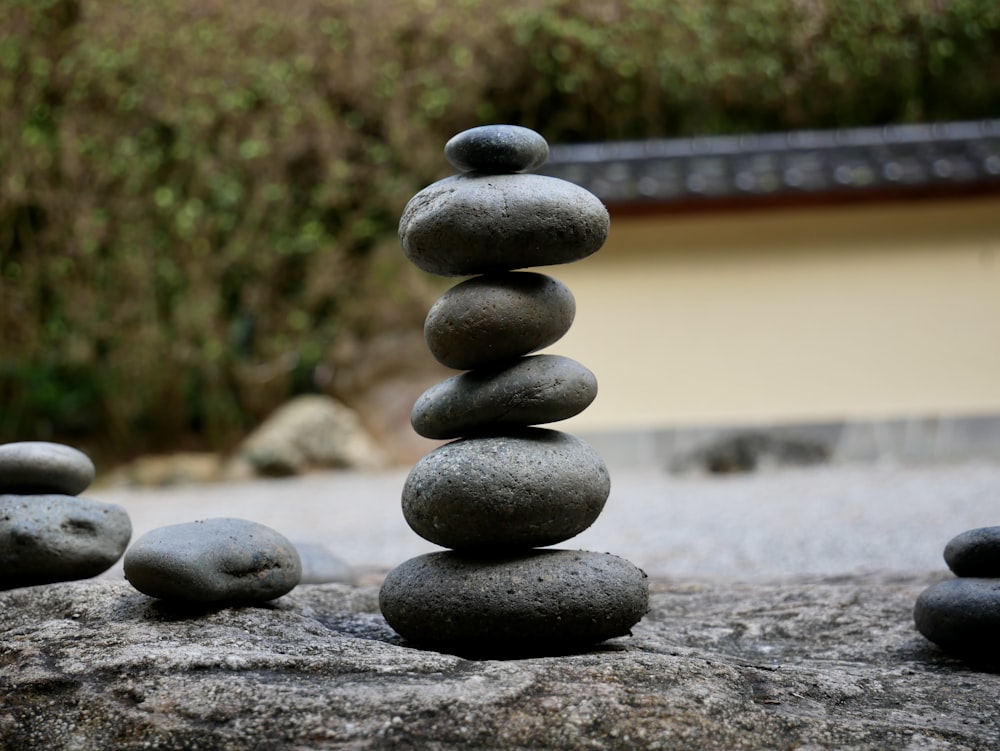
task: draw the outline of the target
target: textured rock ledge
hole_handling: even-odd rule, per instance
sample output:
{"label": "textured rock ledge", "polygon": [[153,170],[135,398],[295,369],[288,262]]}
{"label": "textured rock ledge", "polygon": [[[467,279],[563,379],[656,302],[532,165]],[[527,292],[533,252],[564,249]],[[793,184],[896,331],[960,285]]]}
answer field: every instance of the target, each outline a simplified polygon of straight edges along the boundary
{"label": "textured rock ledge", "polygon": [[630,638],[616,639],[589,653],[562,657],[503,661],[474,661],[405,647],[377,612],[377,589],[338,585],[302,586],[269,606],[197,611],[167,607],[118,582],[88,581],[0,593],[0,748],[35,749],[102,748],[129,749],[581,749],[983,749],[1000,745],[1000,675],[975,671],[939,651],[914,631],[911,611],[917,594],[944,575],[917,577],[874,576],[750,585],[654,581],[650,612]]}

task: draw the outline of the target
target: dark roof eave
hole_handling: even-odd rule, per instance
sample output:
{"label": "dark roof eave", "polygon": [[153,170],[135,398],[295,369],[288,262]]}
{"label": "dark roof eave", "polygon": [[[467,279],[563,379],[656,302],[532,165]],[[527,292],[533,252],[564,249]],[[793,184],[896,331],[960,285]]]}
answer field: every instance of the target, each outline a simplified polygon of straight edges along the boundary
{"label": "dark roof eave", "polygon": [[1000,191],[1000,120],[818,131],[794,131],[780,133],[552,146],[548,163],[538,172],[578,183],[602,199],[612,211],[680,211],[723,208],[752,208],[773,204],[903,199]]}

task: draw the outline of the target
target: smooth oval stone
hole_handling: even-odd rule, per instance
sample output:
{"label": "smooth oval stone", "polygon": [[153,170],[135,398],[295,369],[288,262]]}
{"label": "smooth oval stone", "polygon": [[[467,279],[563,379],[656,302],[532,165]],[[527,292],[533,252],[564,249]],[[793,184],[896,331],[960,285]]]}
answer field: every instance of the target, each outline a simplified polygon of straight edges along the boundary
{"label": "smooth oval stone", "polygon": [[463,281],[445,292],[430,308],[424,324],[424,338],[433,356],[444,366],[465,370],[513,359],[546,347],[560,339],[571,327],[575,314],[575,300],[567,285],[547,275],[531,272],[508,272],[479,276]]}
{"label": "smooth oval stone", "polygon": [[597,251],[606,239],[609,227],[608,211],[597,197],[577,185],[553,177],[525,174],[521,175],[456,175],[434,183],[416,194],[405,207],[400,221],[399,232],[404,254],[417,266],[430,273],[445,276],[463,276],[578,261]]}
{"label": "smooth oval stone", "polygon": [[507,427],[522,427],[559,421],[580,413],[592,403],[597,393],[597,382],[594,373],[573,359],[555,355],[537,355],[519,359],[506,366],[474,370],[450,378],[429,388],[416,401],[411,414],[411,424],[419,435],[434,439],[456,438],[487,430],[495,432]]}
{"label": "smooth oval stone", "polygon": [[524,127],[508,125],[486,125],[466,130],[452,137],[446,144],[444,151],[446,158],[457,169],[464,172],[501,173],[516,173],[540,167],[547,160],[549,149],[546,140],[535,131]]}
{"label": "smooth oval stone", "polygon": [[914,619],[917,630],[926,638],[948,651],[965,658],[992,661],[1000,660],[1000,578],[968,578],[960,577],[936,583],[919,594],[914,610]]}
{"label": "smooth oval stone", "polygon": [[119,559],[127,547],[132,531],[130,519],[124,507],[76,496],[51,494],[26,496],[8,494],[0,496],[0,589],[90,578],[107,570]]}
{"label": "smooth oval stone", "polygon": [[1000,578],[1000,526],[972,529],[961,533],[948,542],[944,551],[944,558],[948,566],[958,577],[983,577]]}
{"label": "smooth oval stone", "polygon": [[272,600],[288,592],[298,584],[302,571],[297,549],[283,535],[264,525],[243,519],[229,518],[214,518],[157,528],[140,537],[126,553],[123,564],[125,576],[136,589],[152,597],[199,602],[255,602]]}
{"label": "smooth oval stone", "polygon": [[408,475],[401,495],[405,520],[417,534],[434,543],[445,547],[478,551],[545,546],[567,540],[590,526],[600,513],[610,492],[610,478],[603,460],[589,444],[569,434],[540,428],[525,428],[507,435],[465,438],[440,446],[419,460]]}
{"label": "smooth oval stone", "polygon": [[644,573],[626,560],[606,553],[563,550],[536,550],[510,557],[496,558],[475,558],[450,551],[426,554],[406,561],[388,574],[379,594],[380,608],[389,625],[407,640],[444,651],[484,655],[564,653],[627,634],[648,610],[648,584]]}
{"label": "smooth oval stone", "polygon": [[86,454],[72,447],[63,444],[41,441],[26,441],[0,445],[0,493],[27,495],[38,494],[77,495],[85,490],[95,478],[95,468],[93,462]]}

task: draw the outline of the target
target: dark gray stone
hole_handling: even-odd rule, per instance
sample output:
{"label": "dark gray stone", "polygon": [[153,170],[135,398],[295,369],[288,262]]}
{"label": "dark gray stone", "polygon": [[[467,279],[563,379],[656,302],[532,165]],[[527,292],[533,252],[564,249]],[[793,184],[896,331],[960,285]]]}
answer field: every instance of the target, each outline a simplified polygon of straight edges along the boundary
{"label": "dark gray stone", "polygon": [[550,545],[569,539],[590,526],[599,515],[610,492],[610,478],[603,460],[587,443],[567,433],[538,428],[527,428],[507,435],[465,438],[440,446],[417,462],[404,483],[402,502],[404,518],[415,532],[433,543],[451,548],[481,551]]}
{"label": "dark gray stone", "polygon": [[448,379],[429,388],[416,401],[412,411],[411,422],[416,432],[425,437],[435,439],[455,438],[483,431],[499,432],[508,427],[520,427],[556,422],[578,414],[591,404],[597,393],[597,382],[593,373],[575,360],[557,355],[537,355],[519,359],[506,366],[474,370]]}
{"label": "dark gray stone", "polygon": [[409,201],[400,219],[399,234],[404,252],[411,262],[429,273],[445,276],[462,276],[573,262],[589,256],[604,244],[609,228],[609,214],[599,199],[584,189],[566,181],[546,176],[526,175],[456,175],[437,182],[422,190]]}
{"label": "dark gray stone", "polygon": [[648,587],[645,573],[627,561],[611,554],[568,550],[531,550],[512,557],[484,558],[465,556],[451,551],[431,553],[408,560],[389,573],[383,584],[378,601],[387,623],[407,640],[443,651],[474,655],[550,653],[576,649],[627,634],[648,610]]}
{"label": "dark gray stone", "polygon": [[278,598],[295,587],[301,578],[301,563],[295,546],[275,530],[256,522],[233,518],[214,518],[157,528],[140,537],[126,553],[123,563],[125,576],[136,589],[152,597],[195,602],[259,602]]}
{"label": "dark gray stone", "polygon": [[74,496],[84,491],[95,478],[95,466],[86,454],[72,447],[63,444],[41,441],[26,441],[0,445],[0,492],[20,495],[43,494],[54,494]]}
{"label": "dark gray stone", "polygon": [[569,330],[575,315],[575,300],[569,288],[561,282],[549,276],[532,272],[506,272],[475,277],[460,283],[445,292],[432,306],[425,320],[424,338],[433,356],[442,364],[460,370],[476,368],[523,356],[554,343]]}
{"label": "dark gray stone", "polygon": [[982,661],[1000,666],[1000,578],[981,578],[959,577],[934,584],[922,592],[917,599],[913,615],[917,630],[925,637],[949,652],[972,661]]}
{"label": "dark gray stone", "polygon": [[0,589],[5,589],[94,577],[110,568],[121,556],[129,542],[132,530],[129,515],[121,506],[70,495],[7,495],[0,495]]}
{"label": "dark gray stone", "polygon": [[956,536],[947,543],[944,552],[944,558],[948,566],[958,577],[983,577],[1000,578],[1000,526],[992,526],[968,530]]}
{"label": "dark gray stone", "polygon": [[547,142],[539,133],[527,128],[509,125],[488,125],[470,129],[457,134],[448,141],[444,150],[446,158],[457,169],[464,172],[501,173],[516,173],[538,168],[546,161],[549,151]]}

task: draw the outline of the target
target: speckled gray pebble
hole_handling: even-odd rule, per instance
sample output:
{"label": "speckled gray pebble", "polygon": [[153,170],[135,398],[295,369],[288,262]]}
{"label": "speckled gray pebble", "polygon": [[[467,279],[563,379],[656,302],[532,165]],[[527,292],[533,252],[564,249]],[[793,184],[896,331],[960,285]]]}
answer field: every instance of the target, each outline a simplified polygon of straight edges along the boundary
{"label": "speckled gray pebble", "polygon": [[248,520],[231,518],[214,518],[157,528],[140,537],[126,553],[123,564],[125,576],[136,589],[152,597],[193,602],[257,602],[275,599],[294,588],[301,578],[301,563],[295,546],[272,528]]}
{"label": "speckled gray pebble", "polygon": [[572,650],[630,633],[630,628],[641,619],[648,609],[648,586],[644,572],[627,561],[606,553],[563,550],[537,550],[510,557],[493,559],[464,556],[451,551],[426,554],[406,561],[388,574],[380,592],[380,607],[388,623],[406,639],[445,651],[489,654],[494,653],[530,654]]}
{"label": "speckled gray pebble", "polygon": [[8,494],[0,496],[0,589],[90,578],[108,569],[120,558],[130,540],[132,529],[129,515],[121,506],[75,496],[50,494],[26,496]]}
{"label": "speckled gray pebble", "polygon": [[993,526],[968,530],[954,537],[945,547],[944,556],[947,566],[959,577],[985,577],[1000,578],[1000,526]]}
{"label": "speckled gray pebble", "polygon": [[462,282],[447,290],[431,307],[425,320],[424,335],[429,350],[440,363],[459,370],[476,368],[523,356],[554,343],[570,329],[575,315],[575,300],[567,285],[547,275],[531,272],[508,272],[478,276]]}
{"label": "speckled gray pebble", "polygon": [[556,422],[578,414],[591,404],[597,393],[597,382],[593,372],[574,360],[556,355],[536,355],[519,359],[503,367],[478,369],[452,377],[429,388],[415,401],[410,420],[416,432],[426,438],[441,439],[461,437],[486,430],[497,432],[506,427],[520,427]]}
{"label": "speckled gray pebble", "polygon": [[914,619],[917,629],[921,634],[947,651],[963,658],[991,662],[1000,661],[1000,578],[982,578],[960,577],[940,582],[926,589],[919,595],[914,610]]}
{"label": "speckled gray pebble", "polygon": [[74,496],[84,491],[95,478],[95,466],[86,454],[72,447],[63,444],[41,441],[26,441],[0,445],[0,492],[25,495],[38,494],[57,494]]}
{"label": "speckled gray pebble", "polygon": [[598,250],[606,240],[610,216],[601,201],[590,192],[567,181],[540,175],[456,175],[434,183],[416,194],[405,207],[398,227],[404,254],[417,266],[430,273],[445,276],[461,276],[572,262],[586,257]]}
{"label": "speckled gray pebble", "polygon": [[425,539],[444,547],[482,551],[551,545],[573,537],[591,525],[602,510],[610,491],[610,478],[604,462],[589,444],[567,433],[539,428],[525,428],[506,435],[465,438],[440,446],[419,460],[406,478],[402,493],[403,514],[411,528]]}
{"label": "speckled gray pebble", "polygon": [[296,542],[295,546],[300,559],[302,571],[299,584],[314,584],[333,583],[356,584],[357,577],[352,567],[323,544]]}
{"label": "speckled gray pebble", "polygon": [[457,134],[445,144],[445,156],[454,167],[462,172],[503,173],[515,173],[538,168],[546,161],[549,152],[548,144],[540,134],[528,128],[510,125],[487,125],[470,129]]}

